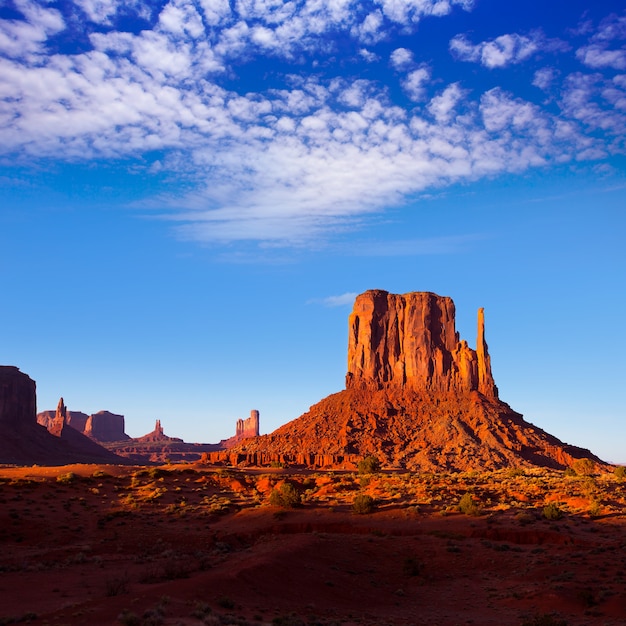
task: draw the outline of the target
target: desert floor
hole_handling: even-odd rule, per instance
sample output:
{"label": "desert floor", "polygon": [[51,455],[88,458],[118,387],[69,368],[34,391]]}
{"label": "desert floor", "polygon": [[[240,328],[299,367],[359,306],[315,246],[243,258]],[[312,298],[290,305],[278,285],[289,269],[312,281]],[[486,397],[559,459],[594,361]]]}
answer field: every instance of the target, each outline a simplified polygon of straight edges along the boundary
{"label": "desert floor", "polygon": [[[321,625],[553,625],[626,625],[626,479],[611,474],[575,475],[546,470],[512,470],[487,473],[437,474],[318,472],[284,469],[244,470],[193,465],[133,467],[75,465],[64,467],[0,468],[0,623],[156,625],[160,624]],[[270,494],[285,482],[295,487],[303,502],[295,509],[270,504]],[[352,510],[355,496],[370,495],[378,505],[372,513],[358,514]],[[473,503],[465,513],[458,511],[460,499],[469,492]]]}

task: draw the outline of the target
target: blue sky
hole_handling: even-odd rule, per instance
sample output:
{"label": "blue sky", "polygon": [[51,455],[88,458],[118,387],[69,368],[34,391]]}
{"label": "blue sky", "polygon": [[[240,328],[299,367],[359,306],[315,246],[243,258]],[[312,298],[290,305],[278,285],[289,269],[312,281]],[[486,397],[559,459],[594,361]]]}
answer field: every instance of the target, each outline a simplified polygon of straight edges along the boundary
{"label": "blue sky", "polygon": [[105,409],[126,415],[126,432],[139,437],[161,419],[167,433],[192,441],[214,442],[234,434],[235,420],[259,408],[262,432],[269,432],[344,385],[348,314],[355,294],[374,287],[396,292],[431,291],[454,298],[460,335],[475,346],[476,309],[485,306],[487,339],[500,396],[529,420],[567,442],[589,448],[609,461],[626,462],[624,416],[626,273],[626,12],[618,1],[502,2],[494,0],[297,0],[60,1],[0,0],[0,363],[16,365],[37,381],[39,410],[54,408],[61,394],[70,409],[92,412]]}

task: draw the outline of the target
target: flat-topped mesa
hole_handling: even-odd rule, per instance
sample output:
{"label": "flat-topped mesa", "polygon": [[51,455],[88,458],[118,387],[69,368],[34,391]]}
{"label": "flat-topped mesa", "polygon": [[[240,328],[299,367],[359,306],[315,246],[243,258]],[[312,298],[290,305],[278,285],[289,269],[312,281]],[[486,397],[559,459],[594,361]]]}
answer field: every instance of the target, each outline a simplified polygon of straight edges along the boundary
{"label": "flat-topped mesa", "polygon": [[114,414],[108,411],[100,411],[89,416],[86,422],[85,427],[84,434],[93,439],[99,442],[112,442],[125,440],[129,438],[125,433],[125,420],[123,415]]}
{"label": "flat-topped mesa", "polygon": [[489,398],[497,398],[498,394],[492,375],[490,361],[484,336],[484,312],[481,308],[478,313],[477,351],[471,349],[465,340],[460,340],[455,328],[455,307],[452,299],[427,292],[415,292],[399,295],[380,290],[371,290],[357,296],[349,321],[348,368],[346,388],[381,389],[391,387],[401,387],[438,392],[462,392],[477,391]]}

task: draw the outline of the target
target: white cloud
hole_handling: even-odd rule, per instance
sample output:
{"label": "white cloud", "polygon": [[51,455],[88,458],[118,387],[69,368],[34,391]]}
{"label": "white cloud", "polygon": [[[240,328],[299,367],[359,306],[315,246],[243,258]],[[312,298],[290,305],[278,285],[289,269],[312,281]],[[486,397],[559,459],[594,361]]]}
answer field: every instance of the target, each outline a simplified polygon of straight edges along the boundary
{"label": "white cloud", "polygon": [[413,65],[414,61],[412,51],[405,48],[397,48],[391,53],[390,58],[390,62],[393,68],[400,71],[406,69]]}
{"label": "white cloud", "polygon": [[447,87],[443,92],[432,99],[428,106],[428,110],[438,122],[445,123],[450,120],[453,113],[464,94],[458,83],[453,83]]}
{"label": "white cloud", "polygon": [[592,68],[599,68],[608,67],[619,70],[626,69],[626,49],[608,49],[602,45],[596,44],[591,44],[577,50],[576,55],[579,60],[585,65]]}
{"label": "white cloud", "polygon": [[502,35],[490,41],[472,44],[463,33],[456,36],[450,41],[449,47],[454,56],[460,60],[479,63],[490,69],[507,67],[509,65],[523,62],[539,52],[543,52],[560,49],[564,47],[562,43],[555,40],[547,40],[540,31],[536,31],[527,36],[514,33]]}
{"label": "white cloud", "polygon": [[[437,82],[438,93],[429,99],[431,68],[415,66],[410,50],[397,47],[389,58],[393,67],[404,72],[402,86],[417,105],[401,109],[380,81],[283,75],[281,88],[239,93],[216,84],[217,76],[237,77],[236,70],[251,55],[279,55],[300,71],[302,57],[315,54],[328,61],[336,53],[325,34],[338,31],[352,39],[354,53],[374,62],[376,54],[363,48],[363,40],[410,29],[424,15],[444,15],[456,5],[468,10],[472,3],[428,0],[357,2],[353,0],[302,0],[286,3],[269,0],[201,0],[171,0],[154,19],[154,25],[136,34],[100,28],[85,32],[94,48],[85,52],[44,54],[48,39],[66,26],[60,11],[22,0],[16,4],[26,19],[0,21],[0,159],[25,162],[46,158],[73,161],[107,158],[130,160],[135,167],[185,181],[185,187],[142,203],[172,223],[182,238],[212,242],[256,241],[266,245],[312,245],[327,235],[358,227],[377,212],[431,188],[506,172],[514,172],[578,158],[595,159],[624,145],[625,84],[618,76],[573,74],[564,82],[560,115],[499,89],[476,93],[459,83]],[[521,61],[536,53],[537,38],[509,34],[476,47],[462,37],[454,39],[455,54],[496,68]],[[76,0],[93,21],[112,24],[124,4],[93,0]],[[408,242],[403,250],[431,250],[428,243]],[[545,85],[559,76],[535,73],[535,83]],[[145,6],[134,2],[133,12],[145,11]],[[617,27],[603,29],[605,40]]]}
{"label": "white cloud", "polygon": [[409,73],[406,78],[402,83],[403,87],[410,99],[416,102],[424,99],[426,95],[426,84],[430,79],[431,74],[429,69],[424,66]]}
{"label": "white cloud", "polygon": [[556,73],[553,68],[545,67],[547,68],[542,68],[536,71],[533,78],[532,84],[542,90],[547,91],[551,86],[554,82],[556,77]]}
{"label": "white cloud", "polygon": [[598,27],[597,31],[592,34],[589,44],[580,48],[576,52],[577,57],[585,66],[593,68],[610,68],[618,70],[626,70],[626,46],[614,48],[609,47],[615,42],[626,40],[626,15],[620,16],[613,14],[602,20]]}
{"label": "white cloud", "polygon": [[15,0],[15,6],[24,16],[26,20],[0,20],[0,53],[15,58],[45,52],[44,44],[50,35],[54,35],[65,28],[65,23],[60,12],[55,9],[46,9],[29,0]]}
{"label": "white cloud", "polygon": [[357,292],[348,292],[340,295],[330,296],[323,298],[317,298],[309,300],[307,303],[314,304],[321,304],[328,307],[337,307],[352,306],[358,294]]}

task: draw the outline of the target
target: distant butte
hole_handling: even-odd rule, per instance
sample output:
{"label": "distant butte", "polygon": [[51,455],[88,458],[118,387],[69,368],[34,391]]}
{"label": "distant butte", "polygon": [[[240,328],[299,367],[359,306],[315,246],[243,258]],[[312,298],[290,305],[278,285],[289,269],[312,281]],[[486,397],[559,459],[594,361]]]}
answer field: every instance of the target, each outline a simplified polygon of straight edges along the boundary
{"label": "distant butte", "polygon": [[71,463],[126,463],[126,461],[107,450],[69,426],[67,422],[67,411],[62,397],[49,424],[50,432],[44,427],[37,423],[36,408],[36,386],[34,381],[15,366],[0,366],[0,464],[28,465],[35,463],[43,465],[61,465]]}
{"label": "distant butte", "polygon": [[455,308],[452,299],[427,292],[416,292],[398,295],[381,290],[371,290],[357,296],[349,319],[348,364],[345,390],[327,397],[310,408],[308,412],[270,434],[241,442],[229,450],[206,455],[206,461],[247,465],[264,465],[275,462],[315,467],[352,467],[366,455],[376,455],[384,466],[427,471],[459,471],[531,466],[567,468],[580,458],[589,458],[600,464],[604,463],[587,450],[566,444],[526,421],[498,397],[486,341],[484,311],[478,310],[477,346],[474,351],[455,329]]}

